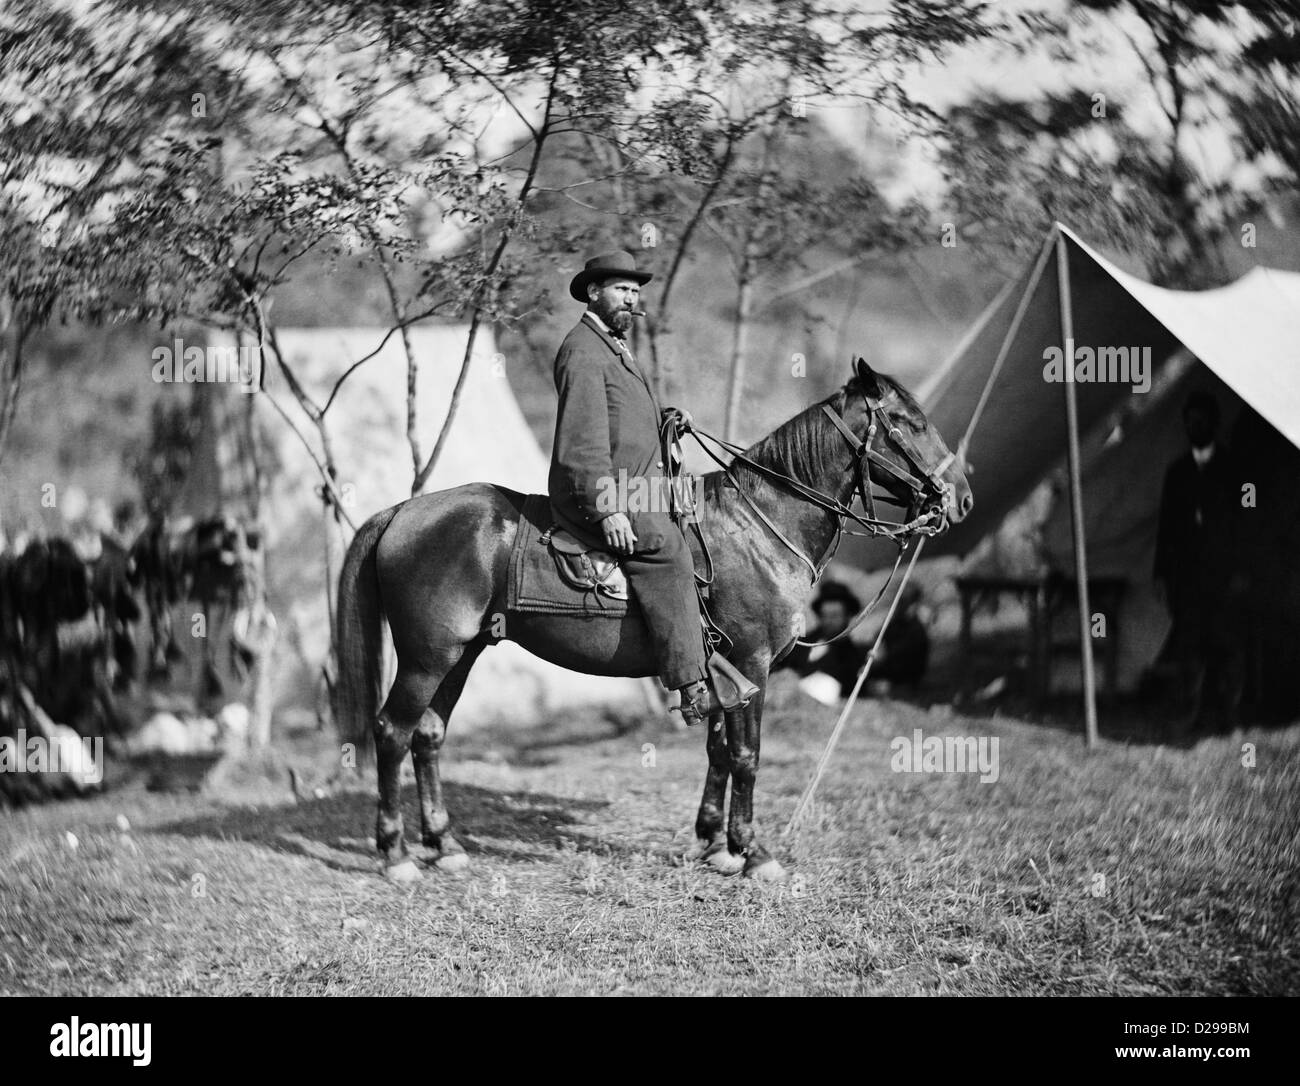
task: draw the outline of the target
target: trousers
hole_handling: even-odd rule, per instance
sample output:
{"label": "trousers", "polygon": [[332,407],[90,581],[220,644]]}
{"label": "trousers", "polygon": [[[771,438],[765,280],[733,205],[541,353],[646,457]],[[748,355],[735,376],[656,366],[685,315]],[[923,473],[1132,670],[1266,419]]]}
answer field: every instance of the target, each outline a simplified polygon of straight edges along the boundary
{"label": "trousers", "polygon": [[1242,608],[1239,598],[1220,591],[1197,590],[1176,582],[1170,588],[1172,624],[1170,646],[1178,663],[1180,690],[1192,705],[1192,725],[1195,730],[1229,730],[1237,725],[1245,685],[1247,628],[1241,616]]}
{"label": "trousers", "polygon": [[694,585],[694,568],[690,549],[681,531],[666,514],[651,517],[643,514],[636,519],[637,551],[618,560],[628,579],[629,590],[640,606],[658,662],[660,679],[667,688],[674,689],[707,678],[705,649],[698,601]]}

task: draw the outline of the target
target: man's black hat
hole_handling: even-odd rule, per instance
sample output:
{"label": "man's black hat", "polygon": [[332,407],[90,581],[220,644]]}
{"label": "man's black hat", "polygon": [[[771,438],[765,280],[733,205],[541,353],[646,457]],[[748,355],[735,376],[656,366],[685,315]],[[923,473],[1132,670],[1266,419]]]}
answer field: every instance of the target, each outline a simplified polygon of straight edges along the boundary
{"label": "man's black hat", "polygon": [[637,269],[634,255],[625,251],[615,251],[594,257],[587,261],[584,269],[572,279],[569,290],[571,297],[585,305],[588,301],[586,290],[590,283],[613,277],[628,278],[639,284],[644,284],[653,278],[652,273]]}
{"label": "man's black hat", "polygon": [[827,581],[822,586],[812,605],[813,611],[819,615],[823,605],[828,602],[838,602],[843,604],[850,615],[858,613],[861,609],[861,601],[854,592],[842,583],[834,581]]}

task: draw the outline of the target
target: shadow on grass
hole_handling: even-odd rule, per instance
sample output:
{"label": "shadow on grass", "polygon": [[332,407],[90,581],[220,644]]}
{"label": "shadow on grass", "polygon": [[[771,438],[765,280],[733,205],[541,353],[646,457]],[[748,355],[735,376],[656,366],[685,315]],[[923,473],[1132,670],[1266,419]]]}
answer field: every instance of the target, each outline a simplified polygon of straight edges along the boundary
{"label": "shadow on grass", "polygon": [[[223,841],[238,840],[261,845],[284,853],[312,858],[340,872],[373,873],[378,859],[373,836],[376,808],[376,795],[369,790],[351,789],[320,798],[269,806],[220,808],[198,816],[150,828],[146,833]],[[596,848],[596,836],[585,832],[585,821],[577,812],[593,812],[609,806],[606,800],[578,799],[528,791],[500,791],[449,781],[444,784],[444,797],[458,838],[469,854],[535,862],[568,847],[583,851]],[[422,852],[416,786],[403,786],[402,803],[407,844],[416,857]],[[608,851],[608,842],[600,841],[600,850]]]}
{"label": "shadow on grass", "polygon": [[609,708],[604,710],[584,709],[564,714],[547,721],[521,728],[512,724],[485,724],[453,737],[455,756],[463,759],[476,758],[524,768],[538,768],[562,763],[565,749],[589,747],[609,741],[643,734],[653,739],[671,729],[668,721],[642,711]]}

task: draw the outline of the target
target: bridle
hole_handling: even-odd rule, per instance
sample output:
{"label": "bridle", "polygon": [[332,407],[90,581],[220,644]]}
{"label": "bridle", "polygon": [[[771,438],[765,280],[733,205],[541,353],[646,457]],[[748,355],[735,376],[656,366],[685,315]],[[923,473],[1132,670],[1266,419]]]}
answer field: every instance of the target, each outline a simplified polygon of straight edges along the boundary
{"label": "bridle", "polygon": [[[865,515],[831,495],[827,495],[795,478],[751,459],[741,447],[687,424],[679,428],[695,436],[702,449],[719,465],[747,503],[774,535],[808,567],[815,581],[821,575],[843,533],[886,538],[897,543],[918,534],[933,535],[942,530],[950,487],[942,478],[957,456],[951,451],[931,468],[914,442],[888,417],[883,398],[863,394],[870,421],[865,439],[857,437],[842,415],[849,394],[843,389],[840,411],[827,402],[820,407],[848,444],[854,456],[855,491],[862,501]],[[804,500],[837,516],[837,537],[826,555],[815,564],[779,530],[741,487],[731,469],[738,461],[759,474],[784,484]],[[871,489],[869,461],[901,482],[910,494],[905,504],[891,496],[877,496]],[[876,501],[905,506],[908,519],[902,522],[885,521],[877,515]],[[907,469],[875,450],[877,435],[882,432],[906,462]],[[704,442],[708,441],[731,454],[732,460],[726,463]],[[854,533],[844,526],[849,519],[866,530]],[[943,499],[938,506],[923,512],[928,500]]]}
{"label": "bridle", "polygon": [[[850,513],[856,521],[868,527],[869,533],[896,538],[901,535],[934,534],[941,530],[944,515],[942,506],[903,524],[891,525],[877,518],[875,503],[877,499],[870,486],[868,461],[895,477],[911,491],[907,506],[909,517],[923,509],[926,498],[943,498],[945,507],[951,489],[942,477],[957,457],[951,450],[935,467],[927,467],[924,458],[913,440],[896,425],[885,411],[883,399],[864,394],[870,421],[865,439],[858,439],[841,414],[827,403],[821,405],[822,410],[848,443],[855,456],[856,488],[866,511],[865,519]],[[906,470],[874,449],[875,437],[881,429],[912,470]],[[928,523],[938,516],[939,525]],[[882,499],[893,503],[893,498]]]}
{"label": "bridle", "polygon": [[[820,408],[848,444],[854,455],[855,490],[862,502],[864,513],[860,514],[849,505],[794,478],[749,458],[741,447],[687,424],[678,424],[677,430],[693,434],[701,448],[718,464],[740,496],[770,532],[808,568],[814,585],[832,558],[844,534],[887,538],[899,548],[890,576],[870,604],[843,631],[824,642],[797,641],[801,645],[825,645],[849,634],[876,606],[892,582],[911,538],[917,535],[934,535],[943,530],[951,487],[942,478],[958,455],[951,451],[936,464],[930,467],[913,440],[896,425],[885,410],[884,398],[862,393],[870,420],[865,438],[859,438],[842,416],[849,398],[848,388],[841,390],[839,410],[825,402]],[[763,476],[784,484],[804,500],[836,516],[835,536],[818,562],[814,563],[747,494],[732,472],[737,461]],[[874,464],[900,482],[910,492],[905,505],[893,496],[877,496],[871,488],[869,464]],[[885,521],[877,515],[877,500],[907,508],[904,522]],[[881,453],[874,447],[881,432],[906,463],[906,469]],[[712,561],[697,523],[695,529],[706,559],[709,574],[702,581],[705,587],[713,580]],[[709,441],[732,455],[731,462],[725,462],[704,442]],[[858,533],[845,526],[849,519],[866,530]],[[942,502],[926,509],[937,498]]]}

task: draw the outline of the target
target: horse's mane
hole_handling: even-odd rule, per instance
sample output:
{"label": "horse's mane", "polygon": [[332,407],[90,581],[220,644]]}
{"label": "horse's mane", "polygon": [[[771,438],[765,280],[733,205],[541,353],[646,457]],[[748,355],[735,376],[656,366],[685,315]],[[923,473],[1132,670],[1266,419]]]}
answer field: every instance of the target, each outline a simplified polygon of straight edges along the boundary
{"label": "horse's mane", "polygon": [[[836,403],[841,412],[848,397],[861,387],[856,375],[837,392],[809,406],[744,451],[745,455],[758,464],[809,483],[825,479],[836,470],[836,463],[844,454],[844,438],[821,409],[823,404]],[[752,495],[765,478],[760,472],[740,462],[733,462],[731,473],[740,489]],[[893,390],[908,407],[919,413],[920,408],[913,396],[893,377],[877,372],[876,377],[883,387]],[[725,474],[719,471],[706,476],[706,493],[721,486]]]}

